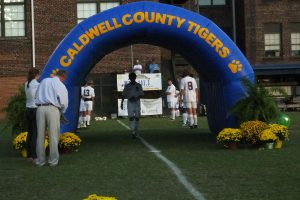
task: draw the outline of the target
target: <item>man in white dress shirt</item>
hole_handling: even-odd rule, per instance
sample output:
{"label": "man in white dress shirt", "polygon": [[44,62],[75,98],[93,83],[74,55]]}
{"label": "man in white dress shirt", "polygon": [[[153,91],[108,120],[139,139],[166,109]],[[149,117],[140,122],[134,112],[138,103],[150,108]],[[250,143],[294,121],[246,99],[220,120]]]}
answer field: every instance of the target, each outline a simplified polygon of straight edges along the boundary
{"label": "man in white dress shirt", "polygon": [[140,64],[138,59],[137,58],[136,63],[133,67],[133,72],[137,75],[141,74],[142,72],[142,65]]}
{"label": "man in white dress shirt", "polygon": [[189,76],[189,74],[186,70],[183,74],[183,78],[181,79],[180,88],[181,89],[180,93],[183,98],[182,99],[185,106],[187,110],[190,126],[191,129],[196,128],[197,128],[197,112],[196,112],[198,101],[199,103],[199,95],[198,88],[196,82],[196,81],[193,77]]}
{"label": "man in white dress shirt", "polygon": [[65,112],[68,106],[68,91],[63,83],[66,79],[67,75],[66,71],[61,70],[52,78],[47,78],[43,79],[38,88],[35,101],[38,107],[37,110],[37,127],[38,131],[37,144],[36,152],[37,150],[37,158],[36,165],[41,166],[45,165],[47,161],[46,160],[45,147],[44,145],[46,133],[45,132],[48,127],[49,144],[49,148],[50,152],[48,160],[48,164],[51,166],[56,166],[59,161],[59,157],[58,146],[60,130],[60,118],[61,112]]}

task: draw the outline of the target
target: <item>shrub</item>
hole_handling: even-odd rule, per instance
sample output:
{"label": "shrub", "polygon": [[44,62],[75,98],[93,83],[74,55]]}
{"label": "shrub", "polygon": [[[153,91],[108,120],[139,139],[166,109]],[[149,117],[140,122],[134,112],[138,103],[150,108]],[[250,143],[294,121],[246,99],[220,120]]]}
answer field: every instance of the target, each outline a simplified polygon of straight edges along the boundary
{"label": "shrub", "polygon": [[24,86],[20,86],[18,93],[14,96],[11,97],[9,102],[8,103],[7,107],[4,108],[5,113],[6,111],[6,116],[7,120],[6,127],[11,127],[12,133],[13,134],[15,135],[21,132],[22,132],[26,131],[27,127],[26,116],[25,118],[26,104],[26,97],[25,93]]}
{"label": "shrub", "polygon": [[[242,82],[247,94],[245,98],[240,99],[232,108],[230,111],[230,114],[234,114],[237,118],[239,124],[248,121],[258,120],[266,122],[270,122],[277,118],[279,114],[279,109],[269,90],[257,84],[253,83],[247,79],[242,79]],[[280,93],[285,93],[279,88],[275,90]]]}

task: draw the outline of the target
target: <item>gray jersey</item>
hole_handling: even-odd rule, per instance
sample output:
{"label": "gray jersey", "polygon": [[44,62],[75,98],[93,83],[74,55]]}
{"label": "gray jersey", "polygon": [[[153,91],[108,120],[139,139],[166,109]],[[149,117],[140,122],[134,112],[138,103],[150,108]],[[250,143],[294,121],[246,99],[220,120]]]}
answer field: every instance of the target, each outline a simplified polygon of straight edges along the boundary
{"label": "gray jersey", "polygon": [[125,87],[122,94],[124,98],[129,99],[129,100],[132,99],[136,99],[141,96],[144,95],[144,94],[141,84],[140,84],[136,82],[135,83],[135,84],[128,83]]}

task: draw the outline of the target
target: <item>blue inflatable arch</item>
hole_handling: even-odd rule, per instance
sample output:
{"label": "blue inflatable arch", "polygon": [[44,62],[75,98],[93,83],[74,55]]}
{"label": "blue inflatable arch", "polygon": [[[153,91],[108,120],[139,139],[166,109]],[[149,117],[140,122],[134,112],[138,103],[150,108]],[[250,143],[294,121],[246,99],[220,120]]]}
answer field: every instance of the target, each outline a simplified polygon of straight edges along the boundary
{"label": "blue inflatable arch", "polygon": [[236,101],[245,96],[245,92],[241,84],[240,79],[244,77],[253,80],[253,70],[245,57],[227,35],[210,20],[194,12],[170,5],[152,2],[137,2],[120,6],[95,15],[85,20],[76,26],[63,40],[51,56],[42,73],[41,79],[54,75],[57,69],[62,69],[68,71],[68,77],[65,83],[68,89],[70,102],[65,116],[70,120],[69,124],[62,126],[62,132],[75,131],[77,124],[79,100],[80,83],[84,80],[89,71],[106,55],[113,51],[131,44],[140,43],[155,45],[176,51],[182,55],[195,69],[198,72],[201,79],[201,88],[205,93],[205,100],[207,107],[207,114],[209,126],[212,131],[216,132],[225,127],[232,127],[236,126],[235,120],[232,116],[228,117],[227,113],[230,108]]}

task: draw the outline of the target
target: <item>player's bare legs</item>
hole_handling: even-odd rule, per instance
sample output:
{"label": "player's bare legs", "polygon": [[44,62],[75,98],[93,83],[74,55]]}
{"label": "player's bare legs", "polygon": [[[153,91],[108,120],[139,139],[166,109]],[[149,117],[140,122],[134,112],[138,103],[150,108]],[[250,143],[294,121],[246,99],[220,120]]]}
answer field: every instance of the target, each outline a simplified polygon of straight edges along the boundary
{"label": "player's bare legs", "polygon": [[91,112],[92,111],[86,111],[86,115],[85,119],[86,117],[86,122],[87,126],[90,126]]}
{"label": "player's bare legs", "polygon": [[197,118],[197,109],[196,108],[192,108],[193,119],[194,123],[193,128],[197,128],[198,124],[197,123],[198,119]]}
{"label": "player's bare legs", "polygon": [[175,120],[175,116],[176,112],[175,114],[175,108],[170,108],[171,115],[170,116],[171,120]]}

